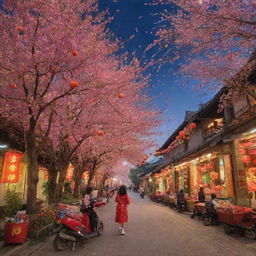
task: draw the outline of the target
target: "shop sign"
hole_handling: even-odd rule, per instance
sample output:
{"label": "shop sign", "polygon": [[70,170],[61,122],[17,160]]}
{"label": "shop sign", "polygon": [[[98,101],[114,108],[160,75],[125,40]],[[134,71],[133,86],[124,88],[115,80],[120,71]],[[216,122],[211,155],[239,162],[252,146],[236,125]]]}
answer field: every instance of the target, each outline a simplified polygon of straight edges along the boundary
{"label": "shop sign", "polygon": [[69,181],[71,181],[73,178],[74,168],[75,167],[70,164],[67,170],[66,176],[66,180]]}
{"label": "shop sign", "polygon": [[5,156],[3,174],[2,179],[2,183],[17,183],[19,180],[20,162],[21,162],[22,154],[18,153],[6,152]]}

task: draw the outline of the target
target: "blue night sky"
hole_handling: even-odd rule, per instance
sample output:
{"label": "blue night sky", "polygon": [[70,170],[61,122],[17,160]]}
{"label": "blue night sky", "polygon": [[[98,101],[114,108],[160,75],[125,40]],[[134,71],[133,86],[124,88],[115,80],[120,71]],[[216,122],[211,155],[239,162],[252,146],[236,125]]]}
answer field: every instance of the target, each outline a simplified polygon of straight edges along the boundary
{"label": "blue night sky", "polygon": [[[156,107],[163,111],[162,117],[163,121],[159,129],[163,134],[157,137],[158,144],[161,145],[178,126],[183,121],[185,112],[187,110],[197,110],[200,103],[206,103],[213,95],[205,92],[200,92],[192,88],[192,86],[195,81],[190,81],[188,86],[181,86],[185,80],[181,75],[174,74],[172,71],[177,69],[174,65],[165,65],[158,72],[155,70],[151,70],[151,79],[149,87],[147,89],[148,93],[153,97]],[[111,15],[113,15],[114,19],[110,26],[111,31],[119,38],[122,40],[127,40],[131,35],[135,34],[135,38],[129,41],[125,45],[125,50],[131,53],[135,52],[139,59],[143,57],[143,53],[148,44],[152,43],[155,38],[154,34],[158,27],[157,21],[159,20],[159,15],[152,15],[159,13],[164,10],[168,6],[154,6],[144,5],[149,2],[145,0],[101,0],[101,9],[108,8]]]}

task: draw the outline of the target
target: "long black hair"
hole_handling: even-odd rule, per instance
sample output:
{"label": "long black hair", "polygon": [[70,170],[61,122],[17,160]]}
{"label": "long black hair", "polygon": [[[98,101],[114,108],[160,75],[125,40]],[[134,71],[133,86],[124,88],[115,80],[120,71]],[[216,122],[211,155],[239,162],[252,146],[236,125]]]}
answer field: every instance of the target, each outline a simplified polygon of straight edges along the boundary
{"label": "long black hair", "polygon": [[119,189],[118,194],[121,196],[123,196],[127,194],[126,186],[125,185],[121,185]]}

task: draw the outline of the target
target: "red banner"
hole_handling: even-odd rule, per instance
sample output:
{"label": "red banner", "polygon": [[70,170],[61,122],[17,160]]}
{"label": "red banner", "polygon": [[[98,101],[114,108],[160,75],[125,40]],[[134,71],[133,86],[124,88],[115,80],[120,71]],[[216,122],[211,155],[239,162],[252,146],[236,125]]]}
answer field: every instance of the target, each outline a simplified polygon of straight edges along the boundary
{"label": "red banner", "polygon": [[16,183],[19,181],[20,167],[20,163],[22,156],[22,154],[18,153],[6,152],[5,156],[3,174],[2,179],[2,183]]}
{"label": "red banner", "polygon": [[73,180],[74,166],[73,166],[70,164],[67,170],[66,176],[66,180],[69,181]]}

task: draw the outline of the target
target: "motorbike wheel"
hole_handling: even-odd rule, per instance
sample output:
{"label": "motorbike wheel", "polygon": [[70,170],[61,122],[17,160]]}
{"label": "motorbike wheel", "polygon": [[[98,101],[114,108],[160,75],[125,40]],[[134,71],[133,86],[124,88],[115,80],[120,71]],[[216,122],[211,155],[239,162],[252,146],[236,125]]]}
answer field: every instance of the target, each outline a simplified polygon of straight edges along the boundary
{"label": "motorbike wheel", "polygon": [[223,228],[224,226],[224,232],[229,235],[232,233],[232,229],[228,224],[224,224]]}
{"label": "motorbike wheel", "polygon": [[203,222],[205,226],[210,226],[212,223],[211,217],[207,216],[205,216],[204,215]]}
{"label": "motorbike wheel", "polygon": [[256,239],[256,230],[254,229],[246,229],[245,233],[245,237],[249,239],[253,239],[252,240]]}
{"label": "motorbike wheel", "polygon": [[57,251],[62,251],[66,249],[71,246],[71,242],[67,240],[60,237],[58,233],[54,239],[53,244],[54,249]]}
{"label": "motorbike wheel", "polygon": [[104,227],[103,222],[100,221],[99,226],[98,224],[97,236],[101,236],[103,232]]}

